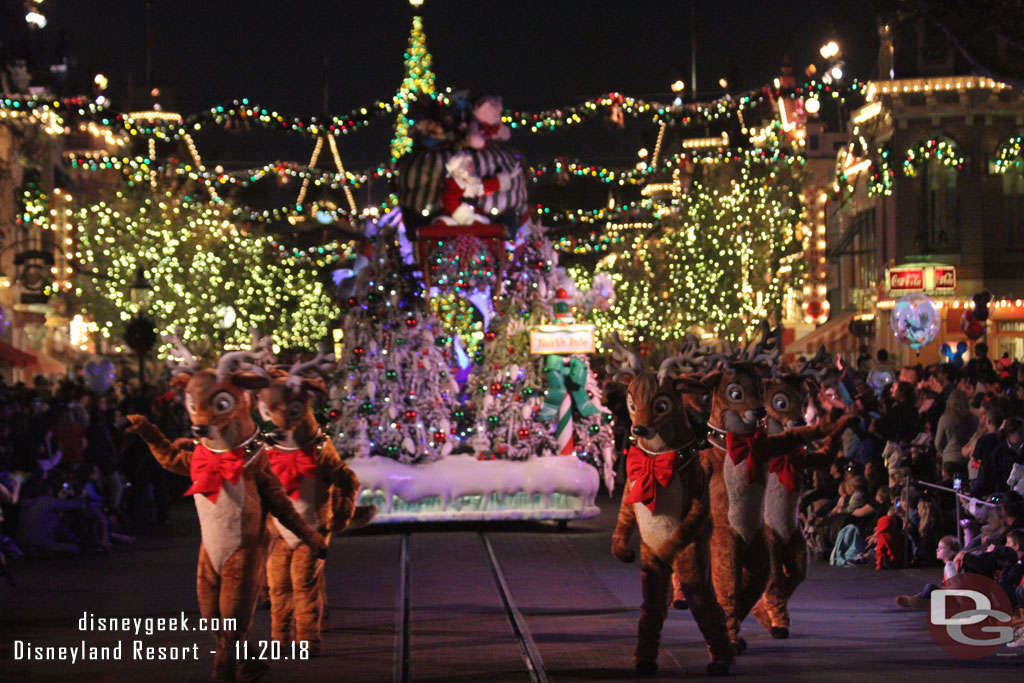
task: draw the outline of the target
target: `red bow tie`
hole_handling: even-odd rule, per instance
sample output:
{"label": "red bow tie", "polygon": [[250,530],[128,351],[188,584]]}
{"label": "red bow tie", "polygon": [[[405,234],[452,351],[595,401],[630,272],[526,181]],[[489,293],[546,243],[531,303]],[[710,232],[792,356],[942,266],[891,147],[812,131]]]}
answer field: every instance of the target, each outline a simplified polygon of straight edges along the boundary
{"label": "red bow tie", "polygon": [[307,448],[295,450],[281,450],[272,448],[267,450],[271,468],[280,480],[288,495],[293,499],[298,499],[300,494],[299,488],[303,478],[310,478],[315,475],[317,464],[313,454],[317,446],[308,446]]}
{"label": "red bow tie", "polygon": [[641,502],[654,512],[657,492],[656,482],[665,488],[670,483],[674,470],[676,455],[675,451],[664,452],[654,456],[648,455],[636,446],[630,448],[627,458],[627,476],[632,485],[627,503]]}
{"label": "red bow tie", "polygon": [[233,484],[238,482],[244,469],[245,462],[244,458],[245,448],[239,448],[223,452],[216,452],[212,451],[202,444],[197,444],[190,464],[190,474],[193,484],[183,495],[204,494],[211,502],[216,503],[220,491],[225,480]]}
{"label": "red bow tie", "polygon": [[768,462],[768,471],[777,475],[781,484],[783,485],[788,493],[792,493],[797,490],[798,484],[797,462],[803,454],[804,450],[802,446],[784,455],[773,458]]}
{"label": "red bow tie", "polygon": [[741,435],[730,432],[726,432],[726,446],[727,452],[734,465],[746,460],[746,479],[747,483],[759,482],[763,484],[765,480],[764,472],[757,461],[757,456],[763,453],[767,444],[767,436],[763,428],[758,428],[752,435]]}

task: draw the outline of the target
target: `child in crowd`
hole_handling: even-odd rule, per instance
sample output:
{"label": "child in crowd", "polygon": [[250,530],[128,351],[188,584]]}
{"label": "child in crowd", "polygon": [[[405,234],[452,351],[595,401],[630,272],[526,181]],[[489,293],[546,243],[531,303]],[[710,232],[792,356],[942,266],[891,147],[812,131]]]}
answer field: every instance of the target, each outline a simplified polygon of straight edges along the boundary
{"label": "child in crowd", "polygon": [[[943,536],[938,543],[936,553],[936,558],[943,563],[943,584],[958,573],[954,562],[954,558],[960,550],[960,543],[954,536]],[[934,584],[928,584],[916,595],[897,595],[895,601],[898,606],[909,609],[924,609],[928,607],[931,593],[940,586]]]}

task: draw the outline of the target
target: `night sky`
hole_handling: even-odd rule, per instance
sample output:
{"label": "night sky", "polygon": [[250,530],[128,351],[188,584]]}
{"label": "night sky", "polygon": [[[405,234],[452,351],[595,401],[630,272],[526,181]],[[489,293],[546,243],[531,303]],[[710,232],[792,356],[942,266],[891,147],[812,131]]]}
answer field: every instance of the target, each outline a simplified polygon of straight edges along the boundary
{"label": "night sky", "polygon": [[[400,82],[413,9],[406,0],[287,1],[219,0],[152,0],[154,82],[164,89],[163,106],[185,114],[242,97],[285,114],[314,115],[323,112],[323,56],[329,59],[329,110],[337,115],[391,96]],[[668,101],[668,84],[681,77],[690,86],[691,3],[678,0],[525,0],[517,3],[456,0],[428,0],[417,11],[422,16],[439,86],[503,95],[506,107],[531,111],[575,104],[610,91]],[[844,45],[849,74],[870,79],[877,48],[874,17],[867,2],[702,0],[696,2],[698,84],[702,100],[720,95],[717,83],[732,63],[738,89],[756,88],[777,77],[784,54],[790,54],[798,76],[817,55],[818,46],[833,37]],[[43,5],[53,33],[66,29],[80,88],[98,71],[108,75],[114,107],[127,109],[145,103],[128,101],[129,86],[137,96],[145,91],[146,2],[142,0],[49,0]],[[651,123],[629,120],[618,144],[587,147],[587,131],[564,131],[528,141],[521,132],[512,139],[532,156],[568,153],[606,164],[649,142]],[[204,153],[226,164],[262,163],[275,158],[308,159],[309,141],[295,139],[267,144],[258,139],[247,145],[227,144]],[[353,170],[386,160],[390,122],[341,138],[342,154]]]}

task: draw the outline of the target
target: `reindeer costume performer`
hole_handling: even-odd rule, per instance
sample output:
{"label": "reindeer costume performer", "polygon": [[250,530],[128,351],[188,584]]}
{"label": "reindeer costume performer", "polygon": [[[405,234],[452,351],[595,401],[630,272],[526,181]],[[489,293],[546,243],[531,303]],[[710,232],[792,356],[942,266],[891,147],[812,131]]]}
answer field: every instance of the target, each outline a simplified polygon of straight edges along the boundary
{"label": "reindeer costume performer", "polygon": [[236,630],[215,632],[217,646],[212,675],[215,681],[245,681],[257,679],[267,667],[259,661],[236,662],[236,644],[248,638],[259,589],[263,582],[270,541],[266,521],[270,511],[322,558],[326,553],[326,541],[296,513],[282,485],[271,470],[258,429],[251,416],[250,391],[268,386],[269,378],[245,362],[254,359],[249,351],[222,354],[216,369],[198,369],[198,364],[179,339],[172,338],[187,363],[177,368],[171,385],[185,390],[185,404],[198,442],[194,451],[183,450],[168,441],[164,434],[143,415],[129,415],[129,432],[139,435],[149,446],[158,463],[173,473],[191,476],[193,484],[185,495],[194,495],[202,534],[197,573],[197,589],[200,612],[204,618],[236,619]]}
{"label": "reindeer costume performer", "polygon": [[[273,443],[266,449],[271,468],[281,481],[297,514],[322,534],[327,544],[332,531],[343,531],[352,520],[359,526],[369,523],[376,511],[376,506],[362,507],[355,521],[356,496],[360,486],[358,479],[340,458],[331,441],[323,435],[313,413],[313,398],[315,394],[327,395],[323,379],[303,377],[305,373],[327,371],[333,366],[333,358],[320,349],[316,357],[305,363],[297,363],[288,370],[274,370],[271,384],[260,391],[258,399],[259,413],[263,419],[274,424]],[[319,654],[322,649],[322,628],[326,620],[325,560],[318,557],[275,515],[272,520],[279,538],[266,562],[271,601],[272,637],[279,641],[307,641],[311,654]]]}
{"label": "reindeer costume performer", "polygon": [[691,384],[688,380],[672,380],[663,373],[641,372],[636,356],[622,349],[620,357],[630,361],[614,377],[627,386],[627,403],[636,444],[629,451],[627,463],[628,478],[612,540],[612,553],[623,562],[633,562],[636,554],[627,547],[633,531],[639,528],[641,540],[641,577],[643,598],[635,658],[636,672],[644,674],[656,673],[661,631],[667,614],[670,581],[674,572],[706,642],[711,660],[706,669],[711,676],[727,674],[733,658],[725,622],[725,615],[717,601],[711,581],[710,549],[711,528],[707,479],[700,465],[694,434],[687,417],[681,393]]}
{"label": "reindeer costume performer", "polygon": [[[787,604],[797,588],[807,578],[808,550],[805,536],[798,520],[802,479],[807,470],[827,467],[834,459],[833,446],[838,440],[833,436],[824,451],[810,453],[802,446],[769,462],[764,506],[765,534],[771,563],[768,584],[760,601],[754,606],[752,613],[773,638],[788,638],[791,623]],[[777,434],[804,424],[805,409],[811,403],[818,386],[813,377],[808,375],[776,372],[768,382],[765,393],[766,425],[768,435]]]}
{"label": "reindeer costume performer", "polygon": [[807,442],[822,438],[845,427],[845,421],[834,426],[823,423],[812,427],[798,427],[768,436],[760,424],[760,419],[765,415],[762,378],[768,369],[769,356],[765,353],[768,334],[767,329],[760,342],[752,348],[722,356],[723,366],[703,376],[700,381],[712,394],[711,412],[708,423],[710,448],[701,453],[702,463],[710,481],[711,511],[714,526],[711,543],[712,575],[716,593],[726,615],[729,634],[738,654],[746,648],[746,642],[739,636],[740,624],[764,592],[770,573],[770,561],[764,531],[764,503],[767,469],[771,459],[791,452]]}

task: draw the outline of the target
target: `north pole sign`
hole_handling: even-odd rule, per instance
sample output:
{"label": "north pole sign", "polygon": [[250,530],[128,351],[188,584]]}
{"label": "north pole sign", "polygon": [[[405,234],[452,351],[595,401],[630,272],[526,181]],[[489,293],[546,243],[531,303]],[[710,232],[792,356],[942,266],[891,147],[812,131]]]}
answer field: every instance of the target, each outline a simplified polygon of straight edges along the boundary
{"label": "north pole sign", "polygon": [[913,292],[919,292],[950,295],[955,293],[956,287],[956,274],[955,267],[942,265],[910,265],[886,269],[886,290],[890,295],[899,296]]}
{"label": "north pole sign", "polygon": [[542,325],[531,328],[530,333],[530,339],[531,353],[541,355],[559,354],[564,355],[581,353],[586,354],[595,352],[595,326],[586,324],[563,324],[559,325]]}

